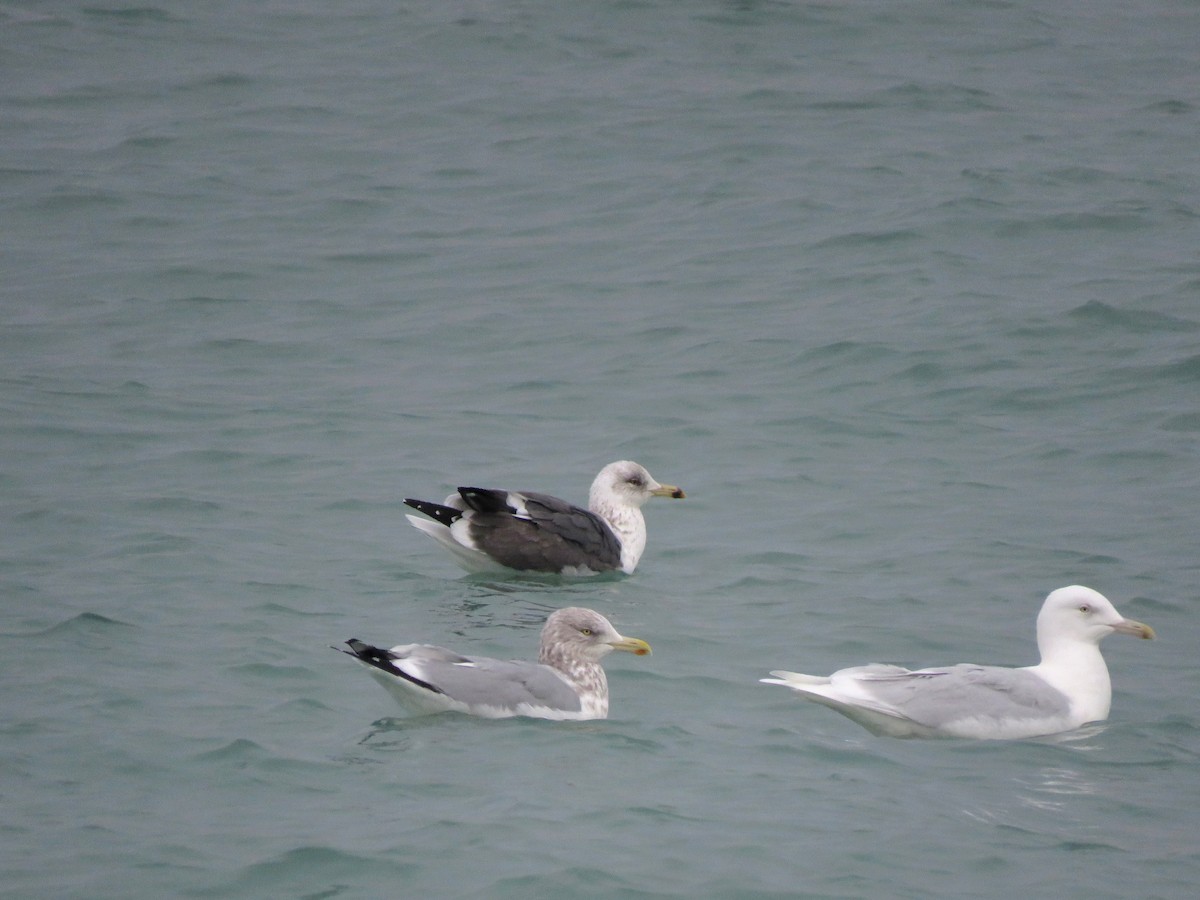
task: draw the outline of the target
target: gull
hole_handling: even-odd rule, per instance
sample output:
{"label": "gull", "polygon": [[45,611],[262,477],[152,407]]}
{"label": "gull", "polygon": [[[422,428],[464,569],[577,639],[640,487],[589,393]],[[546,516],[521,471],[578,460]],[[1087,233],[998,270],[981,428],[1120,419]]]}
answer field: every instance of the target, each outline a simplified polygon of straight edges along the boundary
{"label": "gull", "polygon": [[1106,636],[1115,632],[1149,640],[1156,635],[1150,626],[1122,617],[1106,597],[1087,587],[1073,585],[1050,592],[1037,618],[1037,642],[1042,660],[1037,665],[1019,668],[965,664],[912,671],[893,665],[874,664],[843,669],[828,676],[813,676],[779,670],[761,682],[788,686],[804,698],[832,708],[876,734],[897,737],[950,737],[984,739],[1016,739],[1055,734],[1107,719],[1111,702],[1111,681],[1098,644]]}
{"label": "gull", "polygon": [[646,546],[646,526],[640,506],[652,497],[685,498],[685,493],[676,486],[658,483],[643,466],[626,459],[605,465],[591,485],[588,510],[547,494],[461,486],[441,504],[408,498],[404,502],[430,518],[405,515],[412,525],[427,534],[452,553],[458,563],[471,572],[539,572],[572,575],[589,575],[611,571],[632,574]]}
{"label": "gull", "polygon": [[642,639],[621,636],[605,617],[590,609],[574,607],[557,610],[548,617],[541,634],[538,663],[462,655],[441,647],[423,644],[400,645],[387,650],[353,639],[346,642],[350,649],[341,651],[357,659],[409,711],[417,714],[456,711],[487,718],[523,716],[559,720],[580,720],[606,718],[609,710],[608,683],[600,661],[615,649],[646,656],[652,648]]}

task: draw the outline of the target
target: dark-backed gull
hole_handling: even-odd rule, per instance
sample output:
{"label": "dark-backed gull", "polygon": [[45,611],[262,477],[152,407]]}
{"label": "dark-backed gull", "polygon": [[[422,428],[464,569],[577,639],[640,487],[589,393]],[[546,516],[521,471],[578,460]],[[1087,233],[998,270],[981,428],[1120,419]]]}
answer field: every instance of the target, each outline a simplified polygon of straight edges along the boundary
{"label": "dark-backed gull", "polygon": [[658,483],[643,466],[631,461],[617,461],[603,467],[591,486],[588,510],[543,493],[462,487],[441,504],[408,498],[404,502],[430,518],[406,515],[411,523],[451,551],[460,565],[473,572],[515,571],[586,575],[610,571],[633,572],[646,545],[646,526],[640,506],[652,497],[685,498],[684,492],[677,487]]}

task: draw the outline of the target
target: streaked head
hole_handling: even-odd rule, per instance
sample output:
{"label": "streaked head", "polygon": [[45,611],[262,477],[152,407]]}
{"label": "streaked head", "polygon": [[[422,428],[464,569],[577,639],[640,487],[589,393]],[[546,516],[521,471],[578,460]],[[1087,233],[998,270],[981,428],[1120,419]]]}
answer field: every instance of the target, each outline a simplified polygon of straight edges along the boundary
{"label": "streaked head", "polygon": [[552,647],[558,652],[594,661],[598,661],[614,650],[620,650],[640,655],[648,655],[651,651],[650,645],[641,639],[623,637],[604,616],[590,609],[575,607],[556,610],[548,619],[542,631],[541,646],[543,656]]}
{"label": "streaked head", "polygon": [[594,481],[591,490],[591,497],[593,501],[611,497],[631,506],[640,506],[653,496],[677,499],[683,499],[686,495],[681,489],[673,485],[659,483],[650,474],[646,468],[635,462],[626,459],[608,464],[603,468]]}

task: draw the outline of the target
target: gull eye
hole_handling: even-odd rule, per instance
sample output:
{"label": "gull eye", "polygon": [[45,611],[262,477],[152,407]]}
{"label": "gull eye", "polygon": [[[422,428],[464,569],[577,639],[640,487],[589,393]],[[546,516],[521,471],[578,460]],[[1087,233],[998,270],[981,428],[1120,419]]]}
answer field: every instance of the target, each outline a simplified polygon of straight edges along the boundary
{"label": "gull eye", "polygon": [[1086,604],[1079,606],[1078,608],[1080,612],[1086,614],[1091,612],[1091,607]]}
{"label": "gull eye", "polygon": [[593,634],[592,629],[585,627],[579,629],[580,633],[585,636],[589,636]]}

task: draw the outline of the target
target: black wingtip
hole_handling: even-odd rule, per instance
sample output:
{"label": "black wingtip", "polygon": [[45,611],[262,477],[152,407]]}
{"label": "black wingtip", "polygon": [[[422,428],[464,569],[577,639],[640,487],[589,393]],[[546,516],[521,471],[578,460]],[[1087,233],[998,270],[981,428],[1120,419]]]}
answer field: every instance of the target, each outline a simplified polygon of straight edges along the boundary
{"label": "black wingtip", "polygon": [[358,639],[352,638],[345,642],[351,650],[344,650],[334,646],[342,652],[374,665],[389,665],[390,655],[387,650],[368,644]]}
{"label": "black wingtip", "polygon": [[407,677],[391,662],[394,658],[388,650],[352,638],[345,642],[350,649],[341,651],[368,665],[398,677]]}
{"label": "black wingtip", "polygon": [[460,486],[456,489],[468,507],[480,513],[506,513],[511,514],[516,511],[508,502],[509,495],[508,491],[467,486]]}
{"label": "black wingtip", "polygon": [[412,498],[405,498],[403,503],[426,515],[448,528],[464,514],[461,510],[444,505]]}
{"label": "black wingtip", "polygon": [[351,650],[343,650],[337,647],[332,648],[347,654],[368,665],[376,668],[398,678],[408,681],[432,693],[439,694],[444,693],[440,688],[407,673],[393,664],[392,660],[397,658],[388,650],[369,644],[357,639],[350,639],[345,642]]}

